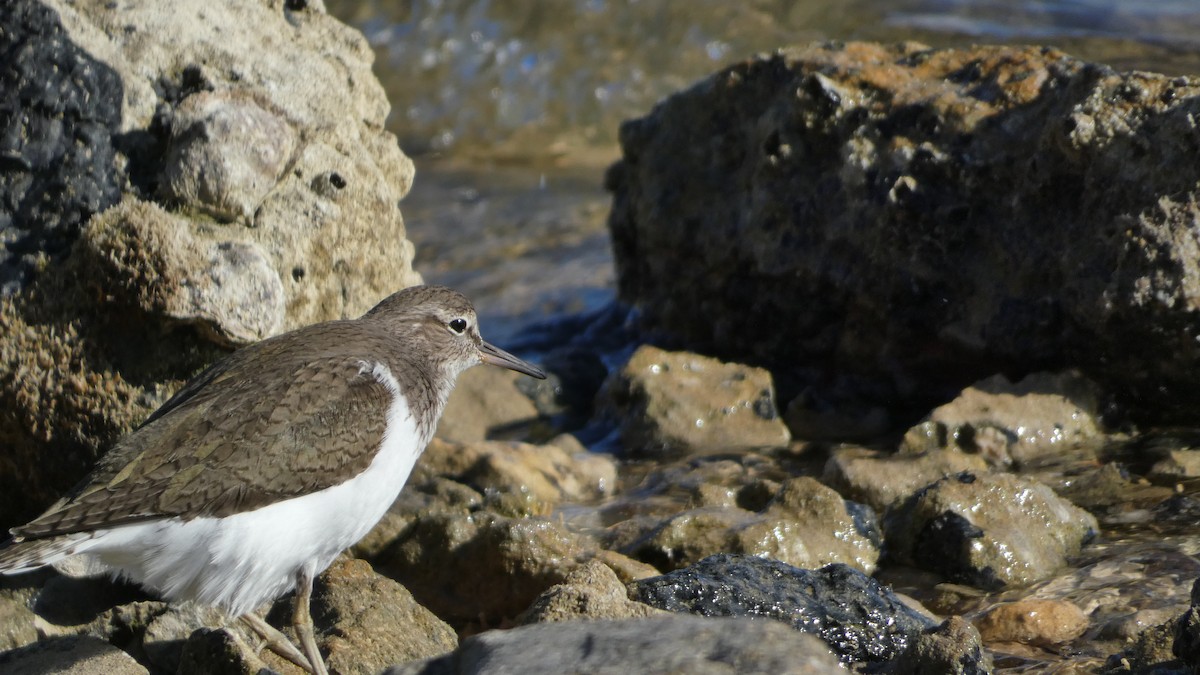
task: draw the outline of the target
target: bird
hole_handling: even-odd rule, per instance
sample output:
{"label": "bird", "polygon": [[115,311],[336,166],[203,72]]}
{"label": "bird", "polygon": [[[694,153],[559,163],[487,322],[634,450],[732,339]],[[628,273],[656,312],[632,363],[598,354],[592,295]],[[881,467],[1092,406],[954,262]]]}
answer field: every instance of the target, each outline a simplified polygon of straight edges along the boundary
{"label": "bird", "polygon": [[[136,583],[172,602],[189,602],[216,607],[248,624],[272,649],[311,673],[328,673],[315,640],[309,605],[313,581],[339,554],[362,538],[390,508],[432,435],[459,374],[477,364],[491,364],[544,380],[543,370],[483,340],[472,304],[458,292],[442,286],[414,286],[389,295],[360,318],[319,323],[275,336],[233,352],[193,377],[137,428],[114,444],[89,475],[35,520],[10,530],[11,539],[0,545],[0,573],[13,575],[49,565],[88,574],[106,573]],[[254,611],[295,589],[292,623],[304,653]]]}

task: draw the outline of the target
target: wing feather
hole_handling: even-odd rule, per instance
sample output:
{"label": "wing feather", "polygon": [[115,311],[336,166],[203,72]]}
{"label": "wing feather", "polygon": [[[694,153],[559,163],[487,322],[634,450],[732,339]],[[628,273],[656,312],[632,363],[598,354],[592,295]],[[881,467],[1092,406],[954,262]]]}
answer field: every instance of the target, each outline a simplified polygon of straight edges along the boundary
{"label": "wing feather", "polygon": [[[306,353],[291,346],[298,354],[282,365],[292,367],[288,377],[264,378],[248,354],[240,353],[200,374],[134,432],[118,443],[79,487],[37,519],[12,531],[16,539],[37,539],[158,518],[230,515],[335,485],[367,468],[381,444],[393,394],[371,374],[368,360],[356,355],[371,351],[342,349],[335,353]],[[269,341],[256,346],[283,351]]]}

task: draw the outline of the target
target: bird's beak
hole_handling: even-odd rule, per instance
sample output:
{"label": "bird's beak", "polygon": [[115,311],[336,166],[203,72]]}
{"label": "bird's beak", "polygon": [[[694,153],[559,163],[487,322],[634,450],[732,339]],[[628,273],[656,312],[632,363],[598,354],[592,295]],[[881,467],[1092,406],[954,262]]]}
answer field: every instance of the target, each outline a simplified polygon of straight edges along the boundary
{"label": "bird's beak", "polygon": [[487,364],[502,367],[540,379],[546,379],[546,374],[541,369],[505,351],[494,346],[484,340],[479,347],[482,361]]}

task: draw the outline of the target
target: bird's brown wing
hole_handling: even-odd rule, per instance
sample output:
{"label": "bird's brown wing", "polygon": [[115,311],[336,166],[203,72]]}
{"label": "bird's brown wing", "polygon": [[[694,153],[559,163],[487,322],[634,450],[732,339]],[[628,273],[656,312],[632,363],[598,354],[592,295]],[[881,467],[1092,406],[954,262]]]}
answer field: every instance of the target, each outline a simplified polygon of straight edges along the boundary
{"label": "bird's brown wing", "polygon": [[264,378],[251,359],[243,357],[201,374],[167,405],[167,412],[154,414],[148,423],[119,442],[79,487],[37,519],[11,531],[18,540],[39,538],[164,517],[222,516],[259,507],[337,484],[367,468],[383,440],[392,395],[360,358],[339,354],[321,354],[271,361],[289,368],[289,376]]}

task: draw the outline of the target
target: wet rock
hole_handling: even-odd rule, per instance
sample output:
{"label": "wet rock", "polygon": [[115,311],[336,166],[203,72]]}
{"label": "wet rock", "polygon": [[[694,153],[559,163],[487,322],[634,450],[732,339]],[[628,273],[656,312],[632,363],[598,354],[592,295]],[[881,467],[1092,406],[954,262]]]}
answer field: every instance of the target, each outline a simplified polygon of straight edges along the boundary
{"label": "wet rock", "polygon": [[406,588],[394,581],[375,573],[365,561],[343,558],[332,565],[320,578],[314,589],[312,609],[314,620],[322,634],[321,643],[329,669],[343,673],[357,672],[374,673],[389,665],[440,655],[456,648],[459,641],[453,629],[416,601]]}
{"label": "wet rock", "polygon": [[1095,517],[1058,496],[1045,485],[1007,474],[962,473],[939,481],[917,493],[885,520],[887,540],[899,558],[944,575],[951,580],[991,589],[1012,585],[1028,584],[1046,577],[1066,564],[1066,558],[1079,552],[1081,546],[1099,531]]}
{"label": "wet rock", "polygon": [[1014,384],[1000,374],[976,383],[966,389],[954,400],[933,410],[926,424],[937,425],[937,433],[932,434],[923,426],[905,436],[906,445],[914,451],[950,446],[981,455],[991,464],[1002,466],[1025,463],[1039,456],[1098,437],[1100,433],[1095,387],[1092,383],[1072,373],[1059,374],[1035,373]]}
{"label": "wet rock", "polygon": [[1055,369],[1077,366],[1121,397],[1144,419],[1191,420],[1200,394],[1196,312],[1200,297],[1194,206],[1200,198],[1193,105],[1200,82],[1141,72],[1123,73],[1046,48],[1004,46],[941,50],[910,42],[901,44],[819,43],[776,51],[732,65],[660,103],[648,116],[621,125],[622,160],[610,170],[605,183],[614,196],[610,221],[621,299],[639,308],[641,326],[687,348],[765,362],[816,363],[874,378],[878,403],[937,399],[1009,364]]}
{"label": "wet rock", "polygon": [[739,364],[726,363],[691,353],[669,352],[644,344],[632,355],[627,363],[606,382],[603,395],[620,421],[622,445],[631,452],[659,457],[665,457],[786,445],[790,436],[776,409],[773,384],[768,371]]}
{"label": "wet rock", "polygon": [[918,636],[911,647],[893,662],[888,664],[880,671],[890,675],[936,673],[948,675],[988,675],[992,674],[993,659],[984,647],[979,631],[962,617],[953,616],[938,626],[927,629]]}
{"label": "wet rock", "polygon": [[445,675],[479,672],[578,673],[698,673],[704,675],[748,672],[814,675],[838,671],[838,662],[820,641],[773,622],[728,618],[720,619],[680,616],[636,619],[538,624],[502,631],[491,631],[468,638],[456,652],[440,658],[388,669],[385,675]]}
{"label": "wet rock", "polygon": [[755,513],[733,506],[711,506],[685,510],[662,520],[635,522],[615,530],[610,541],[622,552],[664,569],[675,569],[695,564],[712,555],[723,552],[746,554],[775,559],[797,567],[816,568],[831,563],[843,563],[868,573],[872,572],[879,557],[882,538],[874,512],[868,507],[845,500],[836,492],[811,478],[803,477],[785,481],[762,511]]}
{"label": "wet rock", "polygon": [[888,453],[855,446],[833,449],[824,470],[823,481],[849,498],[869,505],[880,512],[897,505],[920,489],[944,477],[965,471],[982,472],[988,470],[988,465],[982,457],[952,449],[931,450],[926,452],[910,452]]}
{"label": "wet rock", "polygon": [[569,532],[556,522],[531,518],[513,519],[486,512],[460,514],[436,513],[420,514],[408,529],[372,561],[380,572],[397,580],[413,592],[418,602],[452,625],[481,621],[487,626],[516,617],[542,592],[566,579],[568,573],[595,553],[595,543],[586,537]]}
{"label": "wet rock", "polygon": [[[101,452],[160,403],[184,380],[232,346],[316,321],[358,316],[385,295],[421,280],[411,267],[413,252],[397,205],[412,184],[413,166],[383,126],[390,106],[371,68],[373,53],[363,36],[326,15],[318,2],[299,12],[278,3],[237,0],[215,6],[202,0],[136,5],[23,0],[4,4],[2,50],[10,64],[3,87],[11,148],[0,147],[5,164],[0,186],[0,244],[6,246],[0,269],[0,398],[0,433],[7,454],[0,466],[0,527],[25,522],[77,482]],[[169,137],[168,110],[176,110],[175,138]],[[213,213],[236,217],[229,223],[214,223]]]}
{"label": "wet rock", "polygon": [[250,90],[234,90],[218,92],[200,91],[182,100],[173,112],[170,122],[170,132],[160,187],[166,196],[182,204],[208,213],[219,219],[251,218],[269,190],[274,187],[292,157],[297,141],[296,135],[287,120],[266,101],[256,101]]}
{"label": "wet rock", "polygon": [[534,602],[517,620],[517,624],[526,624],[584,619],[603,619],[607,620],[646,617],[666,613],[646,604],[629,600],[626,587],[610,567],[599,560],[591,560],[569,573],[562,584],[555,585],[541,594]]}
{"label": "wet rock", "polygon": [[1013,642],[1048,647],[1068,642],[1081,636],[1088,627],[1089,619],[1079,607],[1069,601],[1028,599],[1004,603],[994,606],[973,622],[983,639],[990,642]]}
{"label": "wet rock", "polygon": [[514,438],[538,419],[538,411],[533,402],[517,386],[516,381],[520,374],[497,368],[474,368],[467,371],[460,377],[437,427],[436,436],[445,440],[464,443],[494,438]]}
{"label": "wet rock", "polygon": [[818,570],[801,570],[776,561],[751,556],[721,554],[709,558],[694,566],[632,584],[634,597],[643,602],[669,611],[694,613],[706,616],[745,616],[774,618],[798,630],[819,635],[844,662],[879,663],[890,661],[906,651],[923,631],[933,626],[934,622],[904,604],[896,595],[869,577],[844,565],[831,565]]}
{"label": "wet rock", "polygon": [[1200,579],[1192,584],[1190,599],[1190,608],[1175,622],[1175,640],[1172,650],[1175,656],[1194,669],[1200,665]]}
{"label": "wet rock", "polygon": [[74,636],[46,640],[11,651],[0,653],[0,671],[16,674],[54,673],[64,675],[147,675],[149,671],[131,656],[103,640],[86,636]]}

